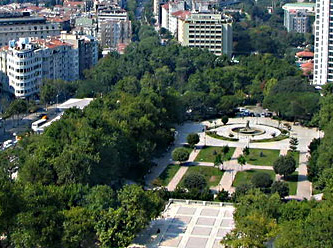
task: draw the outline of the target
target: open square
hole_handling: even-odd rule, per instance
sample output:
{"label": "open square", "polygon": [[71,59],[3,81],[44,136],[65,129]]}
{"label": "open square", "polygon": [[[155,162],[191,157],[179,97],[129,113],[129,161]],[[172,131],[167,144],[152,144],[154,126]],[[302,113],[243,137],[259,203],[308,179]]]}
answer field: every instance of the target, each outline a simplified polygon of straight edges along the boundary
{"label": "open square", "polygon": [[219,214],[219,210],[215,209],[211,209],[207,208],[209,209],[203,209],[200,214],[202,216],[217,216]]}
{"label": "open square", "polygon": [[207,218],[199,217],[196,223],[198,225],[200,225],[213,226],[215,222],[215,218]]}
{"label": "open square", "polygon": [[148,248],[219,248],[223,247],[218,243],[227,233],[231,231],[234,226],[233,217],[234,208],[232,204],[213,202],[207,202],[195,200],[178,200],[172,199],[168,205],[161,218],[152,221],[148,228],[141,232],[134,241],[133,246],[137,245],[141,245]]}
{"label": "open square", "polygon": [[185,247],[188,248],[201,248],[205,247],[207,242],[208,238],[191,237],[188,240],[188,241]]}
{"label": "open square", "polygon": [[212,228],[206,227],[194,227],[191,234],[196,235],[209,236],[212,230]]}

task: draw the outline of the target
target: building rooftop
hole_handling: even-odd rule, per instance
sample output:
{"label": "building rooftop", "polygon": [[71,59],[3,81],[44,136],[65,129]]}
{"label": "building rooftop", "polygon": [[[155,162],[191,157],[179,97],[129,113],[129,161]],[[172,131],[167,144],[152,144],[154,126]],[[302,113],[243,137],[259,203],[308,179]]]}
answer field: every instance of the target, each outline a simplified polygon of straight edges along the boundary
{"label": "building rooftop", "polygon": [[309,51],[300,51],[302,52],[298,52],[297,51],[296,56],[301,58],[302,57],[308,57],[313,58],[314,57],[314,53]]}
{"label": "building rooftop", "polygon": [[180,200],[170,199],[165,211],[162,213],[162,217],[151,222],[150,226],[141,232],[134,241],[134,244],[128,247],[167,248],[221,248],[220,240],[229,232],[234,228],[233,214],[234,208],[232,204],[228,203],[211,202],[188,200]]}
{"label": "building rooftop", "polygon": [[94,98],[84,98],[82,99],[72,98],[61,104],[57,107],[58,109],[63,110],[76,107],[77,108],[82,109],[86,107],[93,99]]}
{"label": "building rooftop", "polygon": [[288,3],[284,5],[283,4],[282,8],[289,11],[292,10],[306,10],[310,12],[314,12],[315,10],[315,3]]}
{"label": "building rooftop", "polygon": [[191,13],[190,11],[183,10],[179,10],[181,11],[177,11],[173,13],[172,14],[172,15],[180,19],[185,20],[189,15],[190,17]]}

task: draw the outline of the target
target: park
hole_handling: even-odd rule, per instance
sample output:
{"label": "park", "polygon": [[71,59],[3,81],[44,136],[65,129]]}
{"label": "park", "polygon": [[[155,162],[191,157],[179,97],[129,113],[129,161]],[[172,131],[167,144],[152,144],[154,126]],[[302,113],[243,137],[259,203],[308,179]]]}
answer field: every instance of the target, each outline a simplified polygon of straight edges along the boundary
{"label": "park", "polygon": [[176,190],[177,186],[200,187],[200,179],[215,194],[222,191],[227,191],[230,195],[234,193],[238,187],[245,187],[251,185],[266,191],[278,192],[283,198],[300,200],[312,198],[312,186],[307,177],[308,147],[312,140],[322,135],[316,128],[308,128],[291,123],[264,117],[243,117],[241,118],[231,118],[227,120],[220,119],[205,121],[199,123],[189,122],[177,128],[177,134],[175,144],[166,154],[155,161],[158,165],[146,178],[146,182],[152,185],[164,186],[170,191]]}

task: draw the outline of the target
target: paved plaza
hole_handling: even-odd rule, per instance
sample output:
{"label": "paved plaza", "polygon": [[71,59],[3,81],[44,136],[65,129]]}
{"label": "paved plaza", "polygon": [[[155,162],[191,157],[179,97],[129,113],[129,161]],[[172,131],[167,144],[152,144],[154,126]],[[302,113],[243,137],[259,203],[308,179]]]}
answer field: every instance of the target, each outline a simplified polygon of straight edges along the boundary
{"label": "paved plaza", "polygon": [[[220,244],[220,240],[229,232],[234,228],[233,216],[234,208],[231,204],[227,205],[222,203],[185,200],[170,200],[168,205],[161,218],[153,221],[149,227],[145,230],[135,239],[134,244],[149,248],[215,248],[224,247]],[[129,247],[139,247],[134,245],[133,245]]]}

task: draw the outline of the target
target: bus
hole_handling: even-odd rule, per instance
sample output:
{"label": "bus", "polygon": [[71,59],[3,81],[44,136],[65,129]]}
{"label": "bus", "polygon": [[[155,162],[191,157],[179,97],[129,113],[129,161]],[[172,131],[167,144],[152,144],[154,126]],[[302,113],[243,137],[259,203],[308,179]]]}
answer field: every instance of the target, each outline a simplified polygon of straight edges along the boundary
{"label": "bus", "polygon": [[45,119],[42,119],[38,120],[32,123],[31,127],[33,131],[38,132],[39,127],[46,123],[48,121]]}

